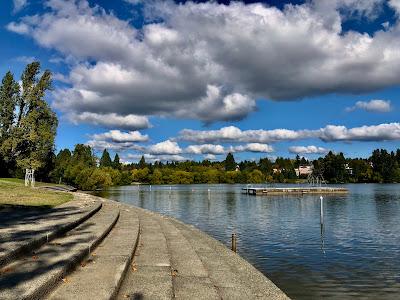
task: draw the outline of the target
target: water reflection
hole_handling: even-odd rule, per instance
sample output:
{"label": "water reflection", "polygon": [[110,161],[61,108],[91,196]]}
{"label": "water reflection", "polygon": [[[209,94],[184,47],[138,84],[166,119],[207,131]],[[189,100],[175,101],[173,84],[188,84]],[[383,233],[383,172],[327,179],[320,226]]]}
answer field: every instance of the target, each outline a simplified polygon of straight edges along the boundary
{"label": "water reflection", "polygon": [[99,195],[170,215],[192,224],[229,246],[231,233],[236,231],[238,238],[238,251],[294,299],[331,298],[349,299],[353,297],[375,299],[396,299],[400,293],[400,267],[398,263],[400,256],[400,185],[348,185],[351,193],[347,195],[325,195],[324,200],[324,225],[320,221],[320,195],[257,197],[241,194],[239,185],[199,185],[177,186],[152,186],[152,192],[145,186],[138,188],[134,186],[114,188]]}

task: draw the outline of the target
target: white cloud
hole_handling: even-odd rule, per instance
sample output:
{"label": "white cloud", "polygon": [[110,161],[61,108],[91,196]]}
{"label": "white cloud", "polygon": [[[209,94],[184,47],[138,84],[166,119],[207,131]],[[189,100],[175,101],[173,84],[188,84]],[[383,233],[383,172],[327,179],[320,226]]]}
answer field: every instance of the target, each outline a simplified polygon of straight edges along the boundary
{"label": "white cloud", "polygon": [[170,140],[168,140],[152,145],[148,147],[148,150],[150,154],[157,154],[161,155],[165,154],[170,155],[174,155],[181,154],[182,150],[177,143]]}
{"label": "white cloud", "polygon": [[[382,11],[385,0],[367,0],[369,1],[361,0],[313,0],[312,3],[316,10],[326,19],[340,19],[340,17],[345,19],[352,18],[359,18],[364,17],[373,20],[377,18]],[[339,17],[337,13],[338,9],[341,12]]]}
{"label": "white cloud", "polygon": [[397,13],[395,14],[400,15],[400,0],[389,0],[388,5],[389,3],[389,6],[393,8],[393,10]]}
{"label": "white cloud", "polygon": [[400,123],[386,123],[388,124],[383,124],[350,128],[349,129],[344,126],[329,125],[324,128],[320,129],[318,135],[321,140],[326,141],[379,141],[396,140],[400,140]]}
{"label": "white cloud", "polygon": [[30,28],[27,24],[23,23],[18,23],[12,22],[8,24],[7,23],[6,29],[12,32],[14,32],[20,34],[29,34],[30,32]]}
{"label": "white cloud", "polygon": [[137,4],[143,3],[143,0],[124,0],[125,2],[136,5]]}
{"label": "white cloud", "polygon": [[258,143],[275,142],[283,140],[295,140],[314,137],[314,131],[308,130],[301,130],[297,131],[285,129],[264,130],[260,129],[256,130],[247,130],[243,131],[235,126],[227,126],[229,127],[224,127],[218,130],[212,130],[206,131],[185,129],[180,132],[179,139],[189,141],[202,143],[203,142],[247,142]]}
{"label": "white cloud", "polygon": [[213,154],[206,154],[208,155],[204,155],[204,159],[206,160],[210,160],[211,161],[216,160],[216,156]]}
{"label": "white cloud", "polygon": [[[145,153],[143,155],[146,161],[147,162],[151,162],[153,163],[157,161],[164,161],[162,162],[169,161],[186,161],[190,159],[180,155],[156,155]],[[139,161],[139,160],[142,156],[142,154],[130,154],[126,155],[126,160],[132,160]]]}
{"label": "white cloud", "polygon": [[85,112],[82,113],[72,113],[67,115],[70,120],[74,123],[86,123],[90,124],[97,125],[108,128],[134,129],[142,129],[149,128],[151,125],[146,116],[128,115],[119,115],[115,113],[101,114],[97,113]]}
{"label": "white cloud", "polygon": [[89,141],[85,143],[94,149],[98,150],[102,150],[105,149],[118,151],[133,150],[142,150],[141,146],[137,146],[132,143],[127,142],[123,143],[118,143],[101,140],[89,140]]}
{"label": "white cloud", "polygon": [[27,0],[13,0],[13,3],[14,7],[13,12],[16,13],[23,9],[23,8],[27,6],[28,2]]}
{"label": "white cloud", "polygon": [[70,83],[70,81],[68,77],[61,73],[53,73],[52,75],[52,79],[60,82],[66,83]]}
{"label": "white cloud", "polygon": [[319,147],[312,145],[308,146],[293,146],[289,147],[289,151],[290,153],[301,154],[325,154],[329,152],[329,150],[323,147]]}
{"label": "white cloud", "polygon": [[16,61],[26,63],[26,64],[33,63],[31,62],[38,60],[35,57],[31,56],[19,56],[15,58]]}
{"label": "white cloud", "polygon": [[110,130],[110,131],[98,134],[91,135],[94,140],[106,140],[117,143],[125,143],[129,142],[133,143],[138,142],[145,142],[149,140],[149,139],[148,135],[143,135],[138,131],[121,132],[120,130]]}
{"label": "white cloud", "polygon": [[391,102],[387,100],[383,100],[375,99],[374,100],[366,101],[357,101],[355,105],[351,107],[347,107],[346,110],[347,112],[351,112],[358,109],[364,110],[370,112],[379,112],[381,113],[388,112],[392,111]]}
{"label": "white cloud", "polygon": [[255,130],[242,130],[234,126],[224,127],[218,130],[204,130],[206,131],[185,129],[180,132],[178,139],[193,142],[202,143],[206,142],[210,143],[217,142],[234,142],[238,143],[242,142],[255,143],[302,140],[312,138],[317,138],[326,142],[341,141],[373,141],[400,140],[400,123],[383,123],[385,124],[347,128],[345,126],[327,125],[326,127],[314,130],[307,129],[301,130],[276,129],[270,130],[265,130],[261,129]]}
{"label": "white cloud", "polygon": [[[147,15],[163,22],[147,23],[139,32],[127,21],[121,20],[97,6],[92,7],[85,1],[70,1],[52,0],[47,2],[48,9],[40,15],[22,18],[18,23],[11,23],[6,26],[11,31],[30,36],[43,47],[57,50],[62,55],[75,61],[68,76],[72,87],[56,90],[54,106],[67,114],[89,113],[103,115],[158,115],[202,120],[206,122],[241,119],[256,109],[255,99],[271,99],[279,101],[335,93],[364,93],[400,84],[400,68],[396,68],[400,61],[400,21],[394,24],[387,30],[378,31],[371,35],[352,31],[343,32],[341,27],[344,16],[338,12],[344,9],[352,15],[356,14],[372,18],[382,1],[341,0],[331,1],[308,1],[302,5],[287,5],[284,10],[257,4],[246,5],[239,2],[233,2],[229,5],[220,5],[215,2],[200,3],[188,2],[178,5],[170,1],[149,1],[144,3]],[[397,1],[391,0],[390,5],[395,8]]]}
{"label": "white cloud", "polygon": [[188,146],[185,150],[186,153],[195,154],[214,154],[212,155],[219,154],[223,154],[226,152],[225,151],[224,147],[220,145],[208,144],[203,144],[201,145],[192,145]]}
{"label": "white cloud", "polygon": [[254,152],[267,153],[274,152],[274,151],[273,147],[267,144],[257,143],[248,143],[250,144],[236,146],[231,148],[232,150],[232,152]]}

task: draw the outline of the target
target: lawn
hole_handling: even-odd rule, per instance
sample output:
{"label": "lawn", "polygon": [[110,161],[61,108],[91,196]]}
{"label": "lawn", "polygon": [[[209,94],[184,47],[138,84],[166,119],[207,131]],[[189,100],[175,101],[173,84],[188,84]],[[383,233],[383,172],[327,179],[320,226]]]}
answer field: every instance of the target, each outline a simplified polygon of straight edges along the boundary
{"label": "lawn", "polygon": [[7,205],[38,206],[53,207],[59,205],[68,201],[72,200],[73,197],[70,193],[51,191],[48,190],[37,188],[44,185],[50,186],[51,184],[36,182],[36,188],[26,187],[24,185],[24,180],[11,178],[0,178],[0,206]]}

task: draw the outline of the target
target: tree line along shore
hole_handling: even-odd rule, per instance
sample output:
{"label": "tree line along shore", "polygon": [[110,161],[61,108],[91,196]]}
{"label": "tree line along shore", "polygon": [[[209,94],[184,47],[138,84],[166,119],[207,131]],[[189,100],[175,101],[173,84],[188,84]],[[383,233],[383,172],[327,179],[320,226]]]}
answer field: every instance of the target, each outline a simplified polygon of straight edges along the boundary
{"label": "tree line along shore", "polygon": [[262,158],[257,161],[235,161],[233,154],[229,153],[223,161],[208,161],[158,162],[148,163],[143,156],[138,163],[122,164],[117,153],[112,160],[106,148],[99,159],[89,145],[77,144],[72,152],[68,149],[61,150],[56,156],[54,144],[58,122],[57,117],[45,100],[45,93],[51,89],[51,74],[50,70],[40,71],[40,63],[34,62],[26,66],[21,78],[21,85],[17,82],[10,71],[3,77],[0,89],[0,177],[24,178],[26,168],[36,170],[36,178],[42,181],[69,184],[83,190],[95,190],[117,185],[128,185],[134,182],[153,184],[241,183],[293,183],[307,180],[307,174],[296,174],[296,169],[306,166],[316,176],[321,176],[329,183],[387,183],[400,182],[400,149],[390,152],[384,149],[374,150],[369,158],[346,158],[343,154],[330,152],[323,157],[310,161],[297,155],[295,159],[279,157],[273,161],[267,158]]}
{"label": "tree line along shore", "polygon": [[58,181],[61,177],[61,181],[85,189],[91,190],[114,185],[128,185],[134,182],[153,184],[196,184],[207,183],[211,184],[222,183],[232,184],[237,183],[293,183],[306,181],[307,175],[296,175],[295,169],[300,166],[311,165],[316,176],[321,175],[329,183],[385,183],[400,182],[400,149],[390,153],[383,149],[374,151],[368,159],[356,158],[345,158],[342,153],[336,154],[330,152],[325,156],[313,161],[309,161],[298,156],[294,159],[286,158],[277,158],[274,162],[266,158],[262,158],[258,161],[247,161],[235,162],[234,156],[229,152],[224,161],[208,161],[161,162],[147,163],[143,156],[138,163],[120,164],[118,153],[112,160],[107,150],[104,150],[100,159],[93,155],[92,149],[88,146],[79,144],[72,153],[67,149],[62,150],[55,159],[54,168],[50,173],[50,180]]}

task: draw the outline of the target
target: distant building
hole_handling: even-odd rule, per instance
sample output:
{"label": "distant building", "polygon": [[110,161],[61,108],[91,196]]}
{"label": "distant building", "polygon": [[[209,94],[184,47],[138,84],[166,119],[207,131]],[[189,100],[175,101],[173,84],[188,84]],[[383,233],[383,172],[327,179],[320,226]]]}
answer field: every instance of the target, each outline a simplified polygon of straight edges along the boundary
{"label": "distant building", "polygon": [[349,167],[349,164],[345,164],[344,166],[346,171],[349,175],[353,175],[353,168]]}
{"label": "distant building", "polygon": [[313,166],[299,166],[299,168],[295,168],[296,176],[299,177],[303,175],[307,176],[313,173]]}
{"label": "distant building", "polygon": [[236,165],[235,171],[238,172],[240,171],[240,166],[238,165]]}
{"label": "distant building", "polygon": [[280,173],[281,173],[281,169],[277,168],[273,168],[273,174]]}

